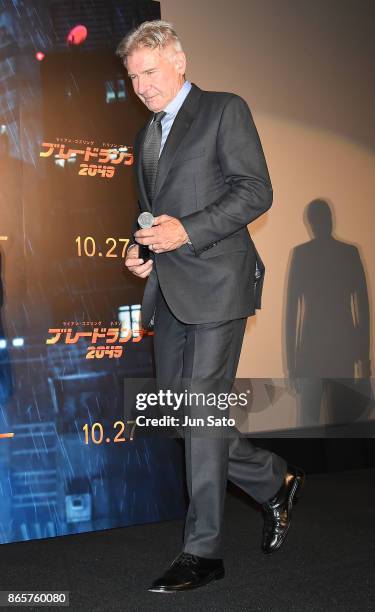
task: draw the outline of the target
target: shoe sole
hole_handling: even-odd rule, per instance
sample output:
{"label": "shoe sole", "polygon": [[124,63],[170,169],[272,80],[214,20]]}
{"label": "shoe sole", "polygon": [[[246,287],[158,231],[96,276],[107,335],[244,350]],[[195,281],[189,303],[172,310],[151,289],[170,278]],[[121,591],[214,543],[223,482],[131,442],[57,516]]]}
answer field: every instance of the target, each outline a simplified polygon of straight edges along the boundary
{"label": "shoe sole", "polygon": [[149,592],[160,593],[172,593],[183,592],[187,590],[193,590],[207,585],[212,581],[216,581],[224,578],[225,574],[225,570],[223,569],[213,575],[209,575],[205,581],[195,586],[191,586],[183,588],[170,588],[166,587],[166,588],[161,587],[157,588],[152,588],[152,587],[148,589]]}
{"label": "shoe sole", "polygon": [[269,555],[279,550],[283,543],[284,543],[289,531],[291,524],[292,512],[293,504],[296,504],[302,495],[305,484],[306,477],[304,472],[302,471],[298,473],[289,496],[288,503],[288,512],[290,519],[287,527],[283,535],[276,546],[271,550],[263,551],[264,553]]}

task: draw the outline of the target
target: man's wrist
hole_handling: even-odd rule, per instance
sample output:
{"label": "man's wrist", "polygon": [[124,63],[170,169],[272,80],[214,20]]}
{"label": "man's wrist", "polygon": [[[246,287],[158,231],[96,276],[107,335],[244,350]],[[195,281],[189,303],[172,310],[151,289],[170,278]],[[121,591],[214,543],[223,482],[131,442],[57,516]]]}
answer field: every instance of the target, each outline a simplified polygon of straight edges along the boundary
{"label": "man's wrist", "polygon": [[191,241],[188,233],[187,233],[185,228],[181,220],[179,220],[185,233],[185,239],[183,243],[183,244],[187,244],[189,247],[193,248],[193,245]]}

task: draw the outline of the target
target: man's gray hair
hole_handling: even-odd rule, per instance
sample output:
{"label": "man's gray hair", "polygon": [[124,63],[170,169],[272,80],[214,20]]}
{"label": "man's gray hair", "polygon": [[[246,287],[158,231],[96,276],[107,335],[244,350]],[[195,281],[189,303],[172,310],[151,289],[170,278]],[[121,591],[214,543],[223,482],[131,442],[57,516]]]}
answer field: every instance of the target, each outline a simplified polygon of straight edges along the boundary
{"label": "man's gray hair", "polygon": [[136,50],[143,47],[147,47],[151,49],[163,49],[171,43],[176,51],[183,51],[181,43],[172,23],[160,20],[145,21],[124,37],[119,44],[116,52],[126,65],[127,57]]}

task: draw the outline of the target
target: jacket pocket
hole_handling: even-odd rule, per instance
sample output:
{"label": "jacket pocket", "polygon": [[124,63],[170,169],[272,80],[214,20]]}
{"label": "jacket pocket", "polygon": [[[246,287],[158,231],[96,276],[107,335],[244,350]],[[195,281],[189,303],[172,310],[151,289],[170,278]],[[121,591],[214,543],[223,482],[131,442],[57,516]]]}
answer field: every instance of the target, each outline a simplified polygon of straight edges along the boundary
{"label": "jacket pocket", "polygon": [[199,258],[203,259],[207,259],[229,253],[241,251],[242,252],[246,252],[249,248],[248,243],[243,240],[243,236],[239,234],[234,234],[223,239],[215,243],[207,248],[199,254]]}
{"label": "jacket pocket", "polygon": [[173,166],[182,163],[192,160],[199,159],[199,158],[204,156],[205,154],[206,149],[201,147],[202,148],[197,148],[185,151],[182,151],[177,154],[173,162]]}

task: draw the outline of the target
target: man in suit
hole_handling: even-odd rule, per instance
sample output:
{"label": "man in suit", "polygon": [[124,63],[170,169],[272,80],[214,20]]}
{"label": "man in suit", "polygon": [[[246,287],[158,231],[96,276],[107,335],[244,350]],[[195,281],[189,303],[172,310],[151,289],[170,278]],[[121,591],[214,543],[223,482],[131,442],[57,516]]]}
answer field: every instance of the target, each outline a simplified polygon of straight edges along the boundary
{"label": "man in suit", "polygon": [[[247,319],[260,306],[264,267],[247,230],[247,225],[267,210],[272,204],[272,189],[260,140],[246,101],[234,94],[203,91],[185,79],[186,58],[179,39],[171,24],[161,21],[144,22],[120,43],[118,53],[123,60],[136,94],[153,114],[144,129],[137,135],[134,147],[140,210],[151,212],[155,218],[151,228],[134,231],[134,240],[127,252],[125,266],[136,276],[147,279],[142,306],[142,326],[154,325],[154,344],[157,384],[162,389],[214,392],[230,391],[237,369]],[[187,486],[190,500],[185,525],[183,549],[164,574],[151,585],[150,590],[158,592],[179,591],[198,587],[225,576],[221,554],[221,539],[225,491],[228,478],[262,504],[264,513],[263,552],[270,553],[278,549],[284,541],[290,525],[292,505],[302,489],[304,477],[302,470],[287,465],[284,459],[258,447],[236,431],[218,428],[214,435],[208,435],[205,428],[184,427]],[[148,262],[139,258],[139,245],[147,245],[154,255]],[[207,407],[201,404],[195,414],[207,416]],[[185,407],[189,415],[193,413],[191,407]]]}

